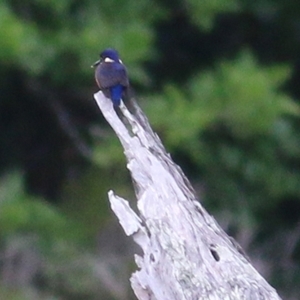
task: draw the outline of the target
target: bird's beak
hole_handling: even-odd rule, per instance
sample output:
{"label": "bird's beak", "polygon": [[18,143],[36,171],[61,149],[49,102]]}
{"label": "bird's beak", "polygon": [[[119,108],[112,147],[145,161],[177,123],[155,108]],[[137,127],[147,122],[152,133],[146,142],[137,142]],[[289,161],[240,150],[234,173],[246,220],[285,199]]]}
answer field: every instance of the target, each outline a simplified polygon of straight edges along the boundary
{"label": "bird's beak", "polygon": [[91,64],[91,68],[93,68],[100,64],[101,60],[96,61],[92,66]]}

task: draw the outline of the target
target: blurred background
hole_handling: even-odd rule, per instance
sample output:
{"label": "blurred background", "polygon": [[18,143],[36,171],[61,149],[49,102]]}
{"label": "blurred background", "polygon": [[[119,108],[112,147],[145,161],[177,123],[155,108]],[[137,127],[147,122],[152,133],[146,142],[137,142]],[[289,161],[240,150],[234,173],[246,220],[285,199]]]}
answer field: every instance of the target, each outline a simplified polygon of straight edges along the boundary
{"label": "blurred background", "polygon": [[108,47],[117,48],[126,66],[139,103],[176,163],[180,165],[194,186],[204,207],[215,217],[225,230],[241,244],[258,270],[279,292],[284,299],[300,299],[300,16],[300,2],[277,0],[185,0],[127,0],[0,0],[0,275],[0,298],[12,300],[54,300],[135,299],[129,284],[129,275],[136,267],[133,261],[134,245],[123,233],[109,207],[107,193],[111,189],[123,197],[134,200],[133,188],[120,143],[96,106],[93,96],[97,89],[91,64],[99,58],[99,52]]}

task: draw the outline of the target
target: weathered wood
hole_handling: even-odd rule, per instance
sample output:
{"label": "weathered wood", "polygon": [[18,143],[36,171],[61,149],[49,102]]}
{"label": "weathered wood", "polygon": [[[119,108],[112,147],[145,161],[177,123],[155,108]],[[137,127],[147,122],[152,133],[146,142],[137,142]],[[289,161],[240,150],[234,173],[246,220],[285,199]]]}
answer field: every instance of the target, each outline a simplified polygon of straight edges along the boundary
{"label": "weathered wood", "polygon": [[133,237],[134,241],[143,249],[143,256],[136,255],[135,260],[139,268],[131,277],[131,285],[138,299],[142,300],[151,299],[161,300],[186,299],[245,299],[249,300],[264,299],[280,299],[276,292],[253,267],[236,243],[222,230],[213,217],[209,215],[199,202],[189,182],[181,170],[172,160],[169,154],[165,150],[159,138],[151,129],[146,118],[137,105],[133,116],[122,104],[121,111],[126,122],[122,122],[116,114],[110,101],[99,91],[95,96],[96,101],[104,116],[114,130],[121,142],[128,162],[127,166],[133,179],[137,200],[138,214],[133,211],[126,200],[115,195],[112,190],[108,193],[111,206],[126,234]]}

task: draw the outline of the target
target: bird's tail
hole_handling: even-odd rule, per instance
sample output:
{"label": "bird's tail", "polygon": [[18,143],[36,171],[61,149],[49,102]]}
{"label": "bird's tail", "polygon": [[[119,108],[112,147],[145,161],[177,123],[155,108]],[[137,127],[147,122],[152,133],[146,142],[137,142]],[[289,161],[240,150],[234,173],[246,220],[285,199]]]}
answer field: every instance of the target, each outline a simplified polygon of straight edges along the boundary
{"label": "bird's tail", "polygon": [[110,87],[110,92],[112,101],[115,106],[119,106],[120,104],[121,99],[123,95],[125,88],[125,87],[121,85],[117,85],[111,88]]}

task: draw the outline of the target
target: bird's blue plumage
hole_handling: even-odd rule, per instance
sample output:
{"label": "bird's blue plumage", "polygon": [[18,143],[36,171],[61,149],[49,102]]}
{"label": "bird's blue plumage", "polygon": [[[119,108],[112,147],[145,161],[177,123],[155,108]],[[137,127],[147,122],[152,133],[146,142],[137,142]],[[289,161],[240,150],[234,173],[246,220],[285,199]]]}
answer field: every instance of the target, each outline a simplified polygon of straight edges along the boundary
{"label": "bird's blue plumage", "polygon": [[100,60],[93,65],[96,67],[95,74],[95,78],[97,83],[99,87],[103,92],[105,96],[111,99],[114,105],[119,106],[122,98],[124,95],[129,85],[129,79],[128,81],[127,71],[120,59],[117,51],[109,48],[103,51],[100,55]]}
{"label": "bird's blue plumage", "polygon": [[110,88],[111,99],[114,105],[118,106],[120,105],[120,101],[123,95],[123,94],[125,87],[119,84]]}

